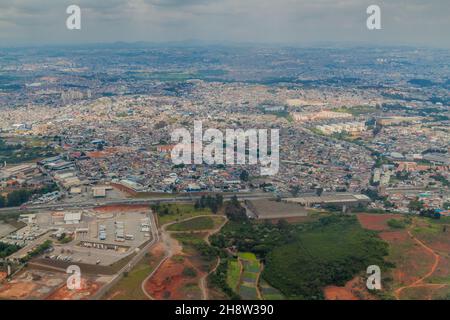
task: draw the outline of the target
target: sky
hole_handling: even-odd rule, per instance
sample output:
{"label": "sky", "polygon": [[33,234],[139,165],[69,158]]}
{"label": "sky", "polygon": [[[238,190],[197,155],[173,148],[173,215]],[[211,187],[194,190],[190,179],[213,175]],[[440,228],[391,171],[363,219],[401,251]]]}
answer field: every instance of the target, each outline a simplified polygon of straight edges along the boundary
{"label": "sky", "polygon": [[[367,43],[375,45],[411,45],[450,48],[450,0],[0,0],[0,46],[64,44],[126,42],[144,41],[149,42],[198,41],[217,43],[256,43],[302,45],[325,42],[342,43]],[[67,14],[65,8],[74,4],[81,8],[81,30],[67,30],[66,25]],[[381,9],[381,30],[368,30],[366,26],[367,15],[366,10],[369,5],[378,5]]]}

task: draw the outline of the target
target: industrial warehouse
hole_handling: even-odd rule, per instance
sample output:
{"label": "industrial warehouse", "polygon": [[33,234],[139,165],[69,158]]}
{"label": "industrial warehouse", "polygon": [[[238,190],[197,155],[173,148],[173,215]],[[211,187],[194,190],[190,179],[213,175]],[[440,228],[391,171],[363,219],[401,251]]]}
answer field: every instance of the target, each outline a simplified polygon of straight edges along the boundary
{"label": "industrial warehouse", "polygon": [[152,225],[150,217],[150,210],[143,209],[123,212],[113,210],[106,212],[100,212],[93,209],[88,210],[43,212],[37,214],[22,214],[19,219],[26,226],[0,239],[1,242],[22,246],[21,249],[8,258],[13,261],[21,261],[38,246],[48,240],[52,240],[53,246],[40,261],[50,265],[54,262],[78,263],[102,266],[108,266],[126,257],[136,251],[144,244],[152,239],[151,232]]}

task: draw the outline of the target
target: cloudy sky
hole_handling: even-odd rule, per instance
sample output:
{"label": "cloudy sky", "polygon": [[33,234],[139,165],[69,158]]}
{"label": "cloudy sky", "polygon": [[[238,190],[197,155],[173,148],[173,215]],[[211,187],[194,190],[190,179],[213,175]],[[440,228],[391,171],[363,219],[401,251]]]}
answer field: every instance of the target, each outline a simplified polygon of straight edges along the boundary
{"label": "cloudy sky", "polygon": [[[272,43],[305,45],[317,42],[362,42],[376,44],[407,44],[450,48],[450,0],[0,0],[0,46],[18,45],[57,44],[127,41],[141,41],[160,42],[197,40],[220,43],[238,42],[253,43]],[[366,26],[366,8],[373,3],[381,7],[382,30],[369,31]],[[66,9],[71,4],[80,5],[82,12],[82,29],[69,31],[65,24],[67,18]]]}

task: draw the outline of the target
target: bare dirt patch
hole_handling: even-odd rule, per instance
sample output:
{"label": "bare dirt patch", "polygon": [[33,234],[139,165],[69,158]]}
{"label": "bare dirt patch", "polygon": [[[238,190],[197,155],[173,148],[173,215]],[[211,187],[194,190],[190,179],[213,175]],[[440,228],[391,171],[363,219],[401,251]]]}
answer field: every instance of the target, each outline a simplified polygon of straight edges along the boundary
{"label": "bare dirt patch", "polygon": [[50,295],[46,300],[82,300],[87,299],[98,291],[100,284],[97,283],[89,279],[81,279],[81,288],[76,290],[69,290],[65,284],[63,285],[57,290]]}
{"label": "bare dirt patch", "polygon": [[390,219],[402,219],[402,216],[401,216],[394,214],[372,214],[360,213],[362,214],[357,214],[357,217],[362,227],[370,230],[379,231],[385,231],[390,229],[390,228],[387,223]]}
{"label": "bare dirt patch", "polygon": [[178,255],[166,260],[150,279],[145,283],[145,288],[150,295],[155,299],[168,300],[184,300],[201,299],[201,292],[198,287],[198,282],[201,275],[199,273],[194,277],[190,277],[183,275],[183,271],[186,268],[195,268],[191,262],[183,256]]}
{"label": "bare dirt patch", "polygon": [[406,230],[401,230],[397,231],[385,231],[380,233],[379,235],[381,239],[390,243],[393,242],[398,242],[407,241],[408,239],[409,238]]}
{"label": "bare dirt patch", "polygon": [[39,270],[29,269],[19,273],[10,281],[0,286],[0,298],[9,299],[44,299],[63,284],[66,282],[66,275],[58,272],[51,272]]}
{"label": "bare dirt patch", "polygon": [[341,287],[335,286],[327,286],[324,290],[324,295],[326,300],[372,300],[376,299],[371,293],[367,291],[363,277],[358,276],[353,279],[347,282],[345,286]]}

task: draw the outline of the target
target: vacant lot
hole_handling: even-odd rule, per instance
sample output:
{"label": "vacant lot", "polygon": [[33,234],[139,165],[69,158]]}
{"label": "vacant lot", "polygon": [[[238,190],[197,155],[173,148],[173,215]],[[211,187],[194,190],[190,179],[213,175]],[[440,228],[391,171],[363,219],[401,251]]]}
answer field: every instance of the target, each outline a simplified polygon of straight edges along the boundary
{"label": "vacant lot", "polygon": [[214,229],[224,222],[224,217],[218,216],[211,217],[210,215],[206,217],[198,217],[171,225],[166,229],[169,231],[194,231],[209,230]]}
{"label": "vacant lot", "polygon": [[373,300],[378,298],[369,292],[366,287],[366,280],[365,276],[357,276],[346,283],[345,286],[329,286],[324,289],[324,293],[325,299],[330,300]]}
{"label": "vacant lot", "polygon": [[0,287],[0,299],[46,299],[56,290],[66,284],[67,275],[63,273],[46,271],[41,270],[27,269],[14,277],[10,282],[3,283]]}
{"label": "vacant lot", "polygon": [[[444,219],[438,220],[416,216],[407,219],[397,215],[379,215],[359,214],[358,219],[365,228],[379,231],[379,236],[389,244],[389,254],[386,258],[394,267],[383,274],[383,294],[387,297],[401,299],[438,299],[448,297],[450,292],[450,258],[448,254],[450,250],[450,230],[449,220]],[[405,221],[400,229],[394,227],[397,224],[389,223],[393,219]]]}
{"label": "vacant lot", "polygon": [[253,201],[247,201],[246,206],[254,213],[255,213],[258,219],[279,219],[286,218],[307,217],[308,213],[307,209],[297,204],[281,202],[278,202],[274,200],[255,200]]}
{"label": "vacant lot", "polygon": [[0,221],[0,238],[2,238],[14,231],[17,229],[10,224],[4,223]]}
{"label": "vacant lot", "polygon": [[45,299],[49,300],[84,300],[88,299],[92,296],[97,292],[101,285],[101,284],[96,282],[92,279],[82,278],[81,281],[81,288],[76,290],[69,290],[66,285],[62,286]]}
{"label": "vacant lot", "polygon": [[197,216],[202,215],[211,215],[212,213],[210,209],[206,208],[201,208],[197,209],[191,204],[161,204],[159,209],[155,210],[158,214],[159,225],[163,225],[172,222],[176,221],[180,221],[188,218]]}
{"label": "vacant lot", "polygon": [[391,229],[388,223],[389,220],[394,219],[402,220],[404,219],[401,215],[395,214],[372,214],[362,213],[357,215],[358,219],[360,223],[365,229],[377,231],[384,231],[389,230]]}
{"label": "vacant lot", "polygon": [[188,275],[185,270],[188,269],[195,269],[192,263],[182,255],[178,255],[166,260],[145,285],[145,288],[150,295],[155,299],[164,300],[198,300],[202,298],[201,290],[198,285],[200,276],[197,272],[195,275]]}
{"label": "vacant lot", "polygon": [[106,298],[116,300],[147,300],[148,298],[142,290],[141,285],[142,283],[164,257],[164,250],[161,244],[157,244],[149,250],[149,251],[139,263],[129,272],[127,276],[122,278],[110,291]]}

